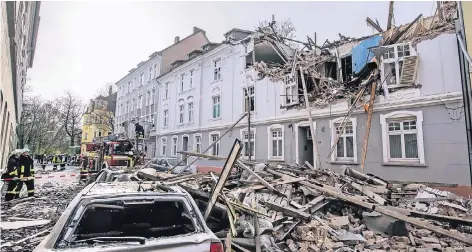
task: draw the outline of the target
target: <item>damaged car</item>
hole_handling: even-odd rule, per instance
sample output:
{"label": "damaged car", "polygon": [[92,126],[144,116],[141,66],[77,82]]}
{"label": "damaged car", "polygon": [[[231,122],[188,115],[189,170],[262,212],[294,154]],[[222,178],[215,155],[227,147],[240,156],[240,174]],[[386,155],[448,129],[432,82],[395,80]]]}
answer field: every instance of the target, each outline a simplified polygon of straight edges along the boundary
{"label": "damaged car", "polygon": [[126,182],[102,183],[92,183],[74,198],[62,215],[50,233],[38,246],[34,251],[130,251],[134,250],[145,251],[175,251],[218,252],[223,251],[223,245],[207,226],[194,200],[186,191],[176,186],[164,186],[155,182],[124,181]]}

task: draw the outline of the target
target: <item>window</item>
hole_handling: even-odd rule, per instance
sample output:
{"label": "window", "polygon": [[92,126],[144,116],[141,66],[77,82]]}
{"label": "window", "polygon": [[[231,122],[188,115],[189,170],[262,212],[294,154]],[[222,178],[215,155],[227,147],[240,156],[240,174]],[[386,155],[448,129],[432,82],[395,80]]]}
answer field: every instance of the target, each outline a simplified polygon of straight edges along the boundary
{"label": "window", "polygon": [[133,82],[133,89],[132,87],[133,91],[137,86],[137,77],[134,77]]}
{"label": "window", "polygon": [[190,70],[190,81],[189,79],[190,83],[190,88],[193,88],[194,87],[194,83],[193,78],[194,70]]}
{"label": "window", "polygon": [[153,105],[155,102],[155,100],[156,92],[154,88],[152,90],[152,96],[151,101]]}
{"label": "window", "polygon": [[157,64],[154,64],[153,69],[154,67],[154,78],[157,78]]}
{"label": "window", "polygon": [[148,91],[147,94],[147,102],[146,106],[149,106],[151,103],[151,97],[152,99],[151,95],[151,91]]}
{"label": "window", "polygon": [[285,105],[299,104],[298,103],[299,99],[298,90],[298,84],[297,77],[293,77],[290,75],[286,75],[284,78],[285,101]]}
{"label": "window", "polygon": [[195,145],[194,152],[197,153],[201,153],[202,142],[202,138],[200,134],[197,134],[193,137],[195,137]]}
{"label": "window", "polygon": [[284,129],[283,125],[278,124],[274,125],[273,125],[268,128],[269,140],[269,145],[268,143],[269,151],[269,159],[273,159],[282,160],[284,159]]}
{"label": "window", "polygon": [[86,131],[84,139],[86,142],[88,138],[88,133]]}
{"label": "window", "polygon": [[252,87],[243,88],[244,96],[244,111],[247,112],[248,112],[248,104],[252,113],[255,109],[255,101],[254,90],[254,86],[250,86]]}
{"label": "window", "polygon": [[214,81],[220,80],[221,78],[221,58],[219,58],[214,61]]}
{"label": "window", "polygon": [[131,92],[131,81],[128,81],[128,93]]}
{"label": "window", "polygon": [[153,115],[155,114],[151,115],[151,123],[153,124],[152,126],[151,124],[152,128],[154,128],[154,125],[155,121],[154,123],[155,116]]}
{"label": "window", "polygon": [[408,162],[424,164],[425,163],[424,156],[422,121],[423,120],[422,111],[415,112],[411,111],[396,111],[389,114],[380,116],[382,128],[383,151],[384,157],[384,163],[393,162],[401,162],[403,163]]}
{"label": "window", "polygon": [[172,148],[171,155],[173,156],[177,156],[177,150],[178,138],[177,136],[173,136],[172,139]]}
{"label": "window", "polygon": [[[332,120],[330,120],[331,138],[331,146],[336,145],[334,151],[331,156],[331,161],[334,162],[338,161],[343,162],[357,162],[357,152],[356,137],[357,118],[351,118],[346,122],[344,127],[341,133],[341,125],[344,121],[344,117],[340,117]],[[335,141],[339,134],[341,134],[337,143]]]}
{"label": "window", "polygon": [[165,99],[167,99],[169,96],[169,84],[167,81],[165,84],[165,92],[164,90],[165,95]]}
{"label": "window", "polygon": [[241,132],[241,137],[243,140],[243,157],[249,158],[247,157],[251,156],[251,158],[254,158],[255,148],[255,129],[251,129],[250,134],[249,134],[247,129],[242,129]]}
{"label": "window", "polygon": [[148,75],[149,73],[148,77],[148,81],[151,81],[152,79],[152,67],[149,67],[148,70],[149,71]]}
{"label": "window", "polygon": [[336,136],[340,135],[336,148],[336,158],[340,160],[345,159],[346,159],[350,160],[354,158],[354,152],[353,147],[354,149],[353,128],[352,123],[347,123],[343,129],[341,129],[341,123],[335,123],[334,126],[335,136]]}
{"label": "window", "polygon": [[141,109],[143,105],[142,102],[143,102],[142,95],[139,95],[138,98],[138,109]]}
{"label": "window", "polygon": [[193,102],[189,102],[188,105],[188,120],[190,123],[193,122]]}
{"label": "window", "polygon": [[179,124],[183,124],[184,122],[184,102],[183,100],[179,100],[178,104],[179,108]]}
{"label": "window", "polygon": [[166,127],[168,126],[168,110],[166,110],[168,109],[164,110],[164,113],[163,126]]}
{"label": "window", "polygon": [[386,47],[387,51],[383,56],[382,75],[383,78],[387,84],[387,86],[392,87],[400,85],[410,85],[414,84],[415,76],[416,74],[417,56],[413,56],[416,54],[413,49],[409,44],[399,44]]}
{"label": "window", "polygon": [[181,74],[180,83],[180,92],[183,92],[184,90],[184,74]]}
{"label": "window", "polygon": [[220,118],[220,97],[219,95],[217,96],[212,97],[213,111],[212,115],[214,119],[215,118]]}
{"label": "window", "polygon": [[162,139],[161,137],[161,154],[162,156],[166,156],[166,151],[167,141],[167,137],[163,137]]}
{"label": "window", "polygon": [[126,113],[129,113],[130,109],[130,102],[128,101],[126,101]]}
{"label": "window", "polygon": [[140,76],[140,85],[142,86],[144,83],[144,73],[141,73]]}
{"label": "window", "polygon": [[[212,146],[211,151],[211,155],[219,155],[220,144],[219,140],[215,145]],[[214,132],[210,133],[210,145],[217,141],[220,135],[218,132]]]}

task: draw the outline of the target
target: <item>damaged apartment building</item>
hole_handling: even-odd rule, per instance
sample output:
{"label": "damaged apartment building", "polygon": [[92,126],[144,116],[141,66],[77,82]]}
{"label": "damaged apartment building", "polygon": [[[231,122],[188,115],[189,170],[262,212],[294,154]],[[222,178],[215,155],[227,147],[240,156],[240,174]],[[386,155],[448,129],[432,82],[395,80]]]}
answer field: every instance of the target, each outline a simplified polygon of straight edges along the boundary
{"label": "damaged apartment building", "polygon": [[[193,151],[201,153],[246,113],[250,111],[250,124],[246,116],[226,135],[206,153],[225,156],[229,152],[235,137],[244,143],[243,157],[260,162],[303,164],[308,162],[317,168],[339,170],[343,164],[394,181],[438,182],[465,185],[470,183],[457,40],[454,31],[455,2],[445,2],[441,11],[443,15],[424,18],[420,16],[408,24],[383,30],[377,25],[379,33],[357,39],[340,36],[340,40],[317,45],[312,40],[297,47],[290,46],[272,30],[265,28],[254,32],[234,29],[225,34],[225,41],[221,43],[210,43],[190,53],[187,59],[174,61],[172,70],[158,77],[157,142],[157,155],[183,158],[178,151]],[[303,80],[307,89],[307,96],[310,103],[316,142],[312,138],[303,89]],[[376,82],[374,102],[370,102],[372,82]],[[368,145],[363,150],[368,127]],[[373,107],[369,124],[368,112]]]}

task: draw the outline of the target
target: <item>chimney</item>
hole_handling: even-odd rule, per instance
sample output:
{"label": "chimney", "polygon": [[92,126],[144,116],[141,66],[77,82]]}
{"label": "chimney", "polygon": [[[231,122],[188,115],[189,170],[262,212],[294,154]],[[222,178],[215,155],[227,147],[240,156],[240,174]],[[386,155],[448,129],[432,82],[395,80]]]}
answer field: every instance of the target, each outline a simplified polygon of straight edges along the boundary
{"label": "chimney", "polygon": [[197,27],[193,27],[193,32],[194,34],[198,32],[199,31],[201,30]]}
{"label": "chimney", "polygon": [[109,88],[109,93],[108,91],[110,97],[112,95],[112,91],[113,87],[111,86]]}
{"label": "chimney", "polygon": [[174,40],[174,43],[178,43],[180,40],[179,36],[176,36]]}

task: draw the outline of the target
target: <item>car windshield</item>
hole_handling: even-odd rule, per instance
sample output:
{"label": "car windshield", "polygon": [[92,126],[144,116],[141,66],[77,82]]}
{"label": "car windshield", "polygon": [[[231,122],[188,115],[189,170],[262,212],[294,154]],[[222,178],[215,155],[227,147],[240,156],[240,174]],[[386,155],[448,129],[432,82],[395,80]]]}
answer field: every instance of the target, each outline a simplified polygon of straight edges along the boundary
{"label": "car windshield", "polygon": [[178,163],[177,159],[167,159],[167,163],[168,162],[170,166],[174,166],[178,165],[179,161]]}
{"label": "car windshield", "polygon": [[126,201],[121,200],[101,202],[95,202],[87,206],[72,235],[68,243],[62,244],[59,246],[67,246],[67,244],[72,244],[81,243],[96,237],[113,237],[117,238],[134,237],[155,238],[177,236],[192,233],[197,230],[196,223],[192,218],[188,208],[183,199],[172,198],[174,199],[168,199],[145,201],[140,200]]}

